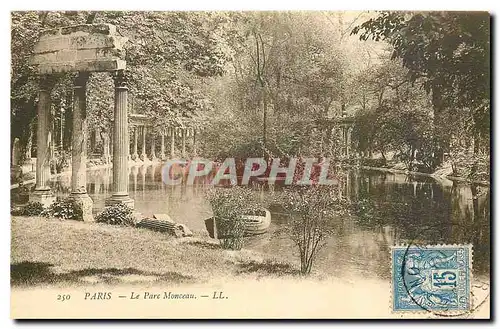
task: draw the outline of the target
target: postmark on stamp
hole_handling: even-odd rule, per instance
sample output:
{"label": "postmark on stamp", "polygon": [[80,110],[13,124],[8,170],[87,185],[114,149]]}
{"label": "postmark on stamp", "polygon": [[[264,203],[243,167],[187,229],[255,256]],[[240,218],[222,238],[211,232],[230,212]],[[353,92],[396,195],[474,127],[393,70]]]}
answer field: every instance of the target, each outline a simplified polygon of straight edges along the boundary
{"label": "postmark on stamp", "polygon": [[472,245],[437,245],[419,246],[411,245],[409,246],[396,246],[391,249],[392,285],[392,307],[394,312],[414,312],[423,311],[439,313],[452,313],[469,312],[472,306],[471,294]]}

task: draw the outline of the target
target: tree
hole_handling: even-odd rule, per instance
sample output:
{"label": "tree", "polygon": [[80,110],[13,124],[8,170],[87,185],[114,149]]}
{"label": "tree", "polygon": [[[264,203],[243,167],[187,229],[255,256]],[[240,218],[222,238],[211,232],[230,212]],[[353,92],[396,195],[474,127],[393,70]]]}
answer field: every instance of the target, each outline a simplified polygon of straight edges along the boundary
{"label": "tree", "polygon": [[[240,135],[249,136],[253,144],[260,144],[266,155],[286,156],[296,154],[301,150],[313,151],[313,147],[318,145],[319,136],[311,137],[311,131],[314,120],[329,117],[340,96],[340,87],[338,82],[341,77],[342,66],[339,57],[340,51],[332,39],[332,34],[337,32],[330,24],[324,24],[323,15],[316,13],[278,13],[261,12],[248,14],[246,18],[240,21],[237,30],[245,37],[239,40],[232,63],[231,80],[224,80],[234,93],[228,96],[233,99],[231,112],[235,113],[235,120],[246,122],[240,131]],[[227,98],[218,98],[215,102],[216,107],[229,106]]]}
{"label": "tree", "polygon": [[[24,12],[11,12],[11,129],[11,140],[17,137],[20,138],[22,147],[31,146],[33,127],[35,123],[38,88],[38,77],[33,67],[30,63],[30,58],[33,53],[33,49],[39,38],[42,30],[63,26],[79,24],[84,22],[87,15],[86,11],[76,12],[45,12],[28,11]],[[55,104],[66,98],[66,90],[65,88],[68,84],[69,75],[58,75],[57,82],[52,96]]]}
{"label": "tree", "polygon": [[[471,112],[474,146],[474,153],[479,152],[482,143],[488,143],[489,138],[490,78],[490,21],[489,14],[485,12],[427,12],[423,13],[403,12],[382,12],[375,18],[370,19],[353,29],[352,34],[360,34],[360,39],[365,40],[369,39],[386,41],[393,46],[392,58],[402,60],[402,64],[408,69],[408,76],[411,82],[421,80],[426,91],[432,95],[434,114],[437,129],[441,129],[446,119],[448,111],[465,108]],[[440,142],[441,153],[449,148],[450,134],[446,134]]]}
{"label": "tree", "polygon": [[301,273],[305,275],[310,273],[320,251],[325,244],[325,240],[332,232],[332,222],[336,216],[342,216],[347,214],[347,207],[339,197],[338,187],[326,186],[310,186],[306,187],[296,187],[285,189],[280,199],[286,212],[290,218],[290,230],[292,239],[295,243],[299,251],[301,268]]}
{"label": "tree", "polygon": [[[127,71],[130,78],[129,88],[137,100],[138,111],[150,114],[158,118],[157,125],[168,125],[173,118],[180,122],[188,112],[189,121],[195,117],[193,111],[203,110],[208,102],[208,96],[196,91],[196,83],[201,80],[224,74],[227,63],[231,58],[231,49],[228,44],[231,40],[233,31],[230,27],[232,16],[226,13],[143,12],[76,12],[72,11],[50,12],[32,12],[12,12],[12,55],[11,98],[12,140],[19,136],[23,145],[27,145],[29,137],[27,126],[36,118],[36,105],[38,89],[38,78],[29,61],[42,30],[64,26],[83,24],[87,22],[116,24],[119,33],[129,38],[126,48]],[[111,79],[95,73],[89,81],[89,129],[108,126],[112,116],[113,92],[104,89],[101,85],[110,85]],[[53,98],[58,104],[58,99],[65,99],[72,89],[71,74],[59,75],[58,83],[53,92]]]}

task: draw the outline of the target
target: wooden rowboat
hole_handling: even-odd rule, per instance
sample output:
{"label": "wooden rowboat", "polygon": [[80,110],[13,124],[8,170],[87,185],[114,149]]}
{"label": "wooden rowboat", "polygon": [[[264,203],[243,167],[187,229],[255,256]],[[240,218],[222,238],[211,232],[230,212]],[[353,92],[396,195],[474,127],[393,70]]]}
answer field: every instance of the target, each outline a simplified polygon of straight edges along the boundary
{"label": "wooden rowboat", "polygon": [[[244,225],[244,236],[248,236],[262,234],[267,232],[269,228],[271,221],[271,214],[268,209],[263,209],[253,214],[243,215]],[[217,223],[215,223],[214,216],[210,218],[205,220],[205,225],[210,237],[213,238],[224,238],[218,231],[216,236],[215,234]]]}

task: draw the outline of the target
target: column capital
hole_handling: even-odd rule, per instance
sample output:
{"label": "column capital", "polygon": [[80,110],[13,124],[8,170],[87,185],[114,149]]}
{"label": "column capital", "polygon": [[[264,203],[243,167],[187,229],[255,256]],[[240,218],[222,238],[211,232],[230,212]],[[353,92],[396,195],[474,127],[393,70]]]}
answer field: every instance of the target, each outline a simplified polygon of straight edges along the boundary
{"label": "column capital", "polygon": [[117,70],[119,71],[114,71],[112,74],[112,76],[114,80],[115,88],[126,89],[128,89],[127,85],[128,85],[129,78],[127,74],[126,74],[124,70]]}
{"label": "column capital", "polygon": [[50,92],[54,87],[56,83],[57,80],[55,76],[53,75],[41,75],[40,78],[39,83],[39,87],[40,91],[46,91]]}

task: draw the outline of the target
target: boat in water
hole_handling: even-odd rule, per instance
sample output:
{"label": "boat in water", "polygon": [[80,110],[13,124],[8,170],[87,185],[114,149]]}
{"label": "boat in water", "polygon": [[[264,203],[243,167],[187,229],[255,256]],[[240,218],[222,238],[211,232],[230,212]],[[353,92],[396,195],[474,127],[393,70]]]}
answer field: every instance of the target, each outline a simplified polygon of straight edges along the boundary
{"label": "boat in water", "polygon": [[[255,212],[256,213],[248,214],[243,216],[244,226],[244,236],[249,236],[261,234],[265,233],[268,231],[271,221],[271,214],[268,209],[263,209]],[[226,237],[217,229],[216,230],[217,224],[213,217],[212,217],[205,220],[205,225],[210,237],[213,238],[222,238]]]}

